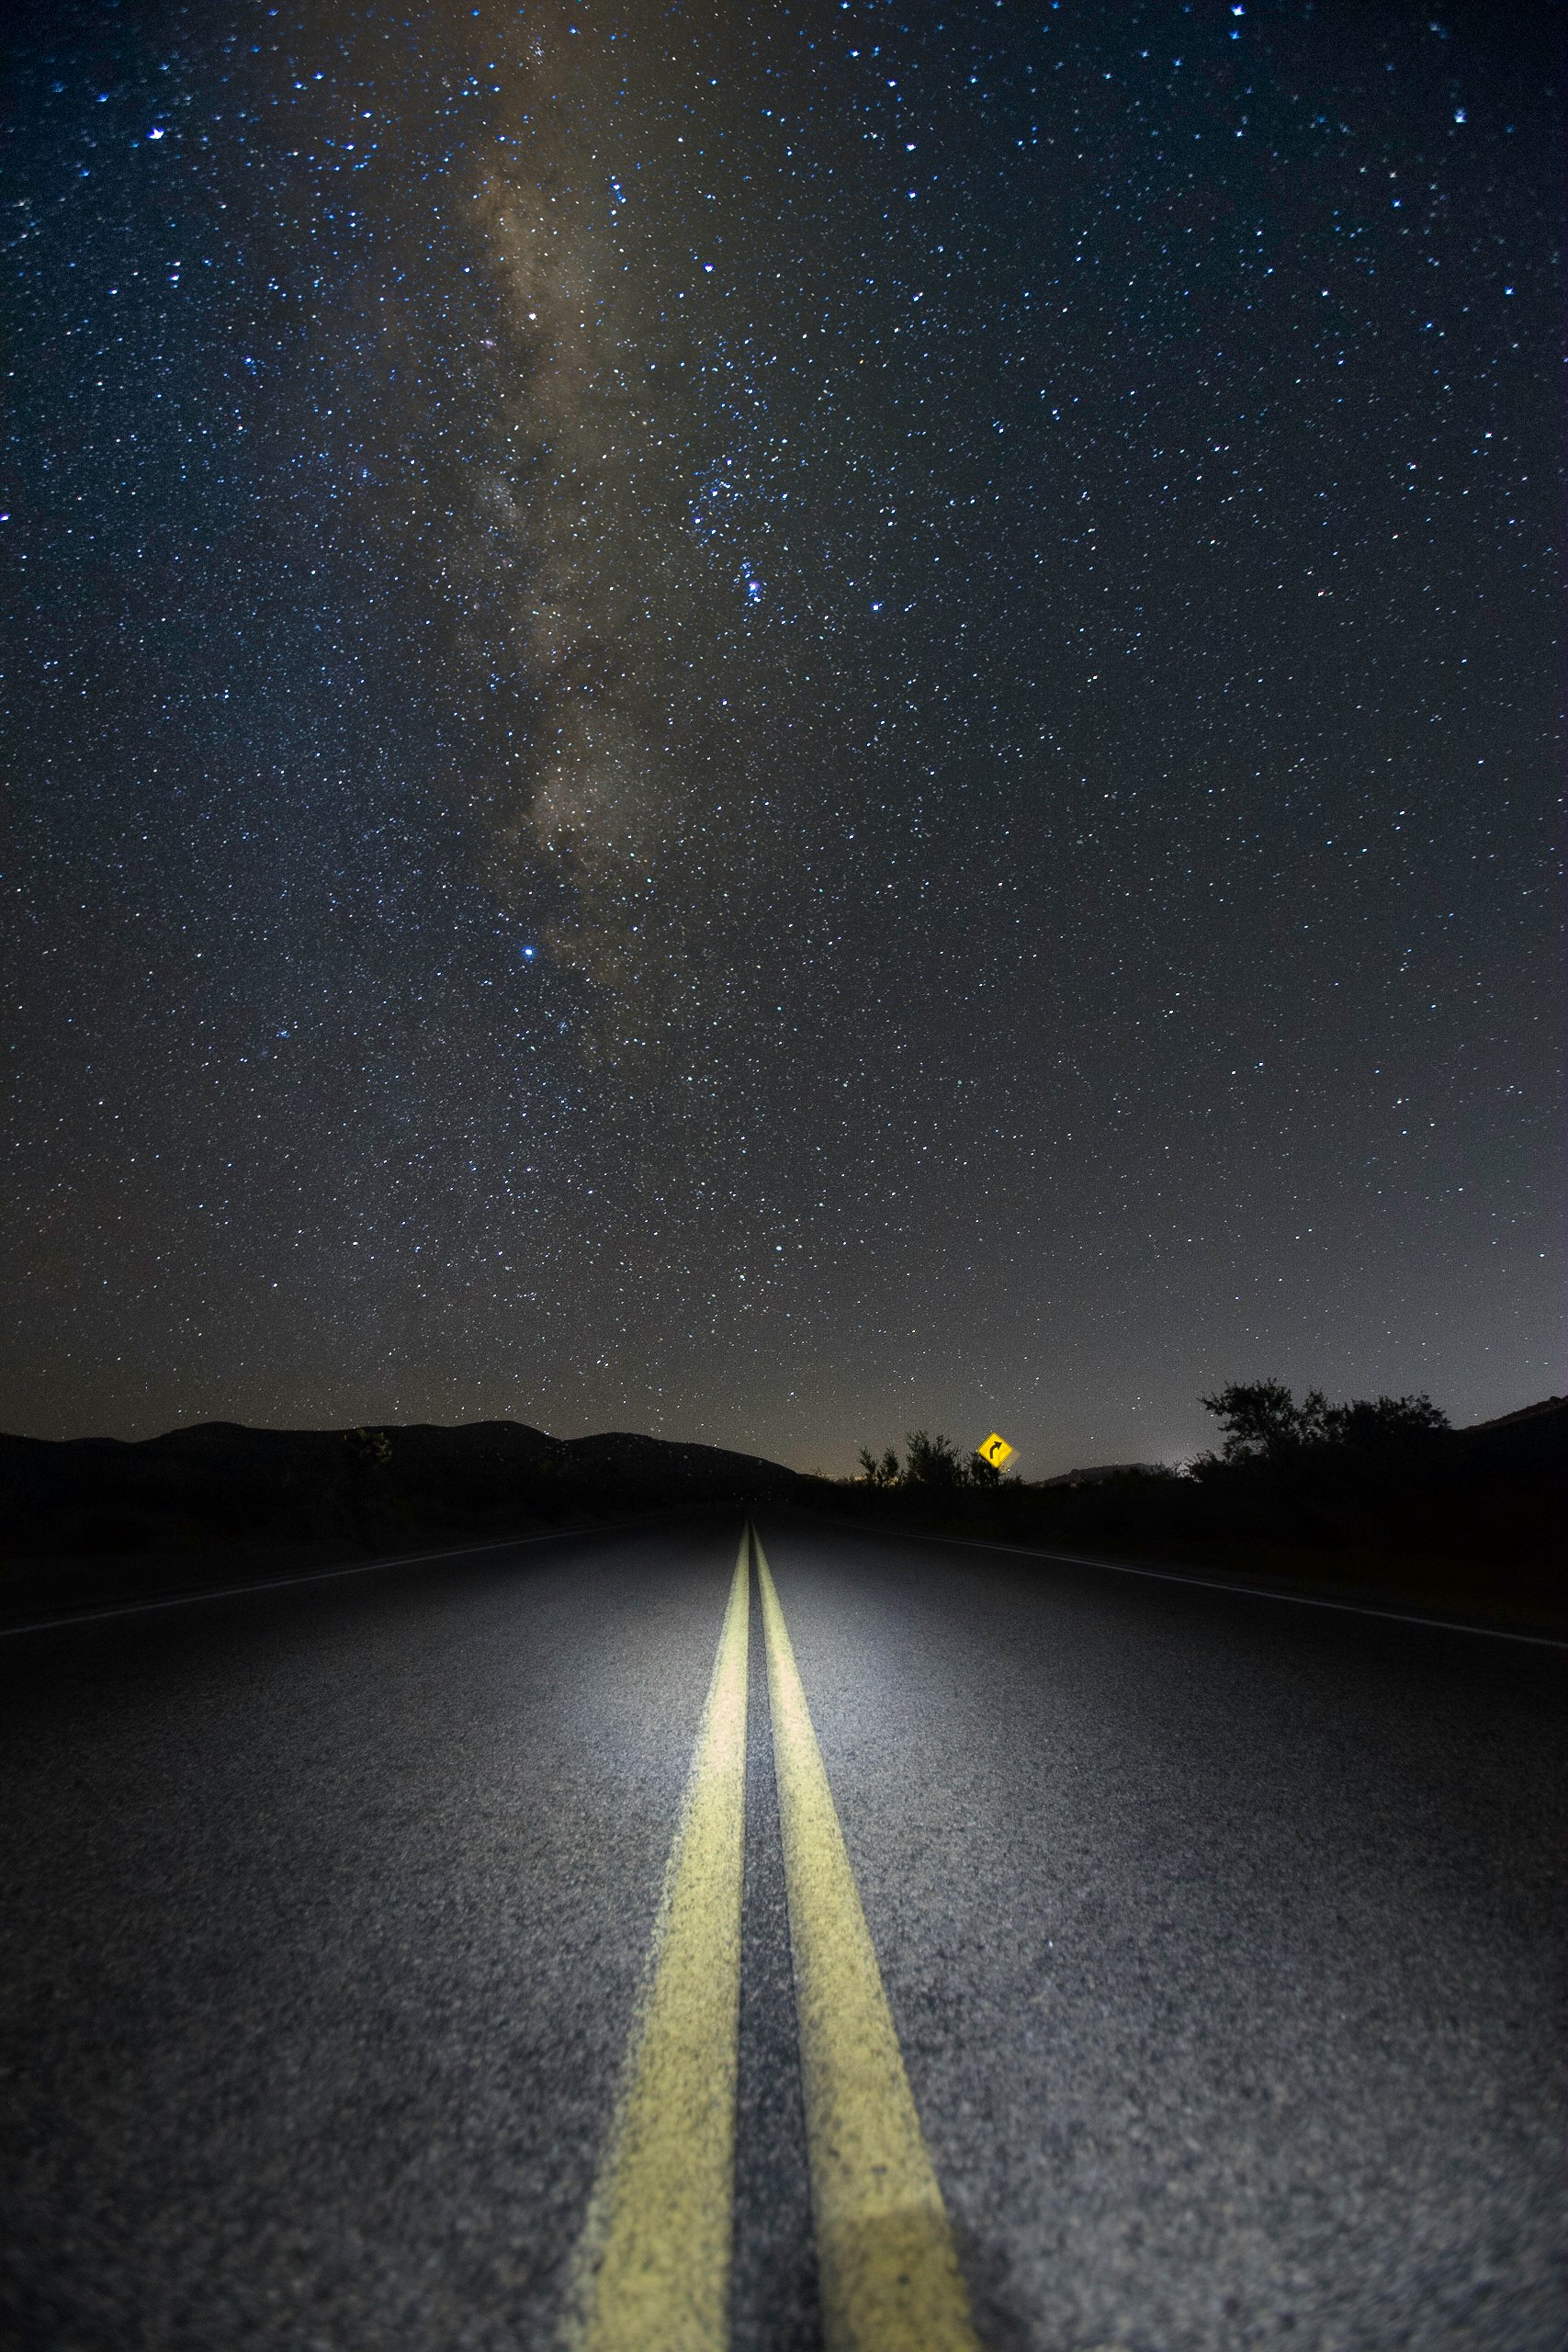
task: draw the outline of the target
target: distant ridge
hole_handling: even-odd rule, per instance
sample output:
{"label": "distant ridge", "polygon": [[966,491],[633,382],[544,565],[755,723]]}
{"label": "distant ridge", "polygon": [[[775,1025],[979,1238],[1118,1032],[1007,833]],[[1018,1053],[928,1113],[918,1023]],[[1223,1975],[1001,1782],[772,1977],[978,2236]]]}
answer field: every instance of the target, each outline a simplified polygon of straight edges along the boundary
{"label": "distant ridge", "polygon": [[52,1441],[0,1434],[0,1555],[145,1551],[239,1543],[351,1542],[383,1546],[400,1538],[566,1522],[624,1511],[793,1500],[803,1482],[786,1467],[743,1453],[616,1430],[565,1441],[517,1421],[490,1420],[458,1425],[390,1424],[324,1430],[254,1428],[228,1420],[201,1423],[141,1441],[92,1438]]}
{"label": "distant ridge", "polygon": [[1168,1466],[1164,1464],[1135,1462],[1077,1467],[1034,1483],[1044,1488],[1096,1484],[1110,1479],[1126,1476],[1156,1474]]}
{"label": "distant ridge", "polygon": [[1508,1427],[1552,1414],[1559,1414],[1568,1417],[1568,1396],[1553,1396],[1489,1419],[1465,1426],[1462,1433],[1467,1435]]}

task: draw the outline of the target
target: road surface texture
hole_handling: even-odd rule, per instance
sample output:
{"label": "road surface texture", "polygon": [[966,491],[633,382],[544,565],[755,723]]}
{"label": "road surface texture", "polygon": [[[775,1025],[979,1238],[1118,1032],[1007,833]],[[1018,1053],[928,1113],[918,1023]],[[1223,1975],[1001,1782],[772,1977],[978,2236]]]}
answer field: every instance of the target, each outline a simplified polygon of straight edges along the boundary
{"label": "road surface texture", "polygon": [[[4,1808],[0,1890],[0,2343],[56,2352],[491,2352],[558,2342],[594,2184],[607,2160],[700,1726],[711,1721],[721,1625],[746,1701],[730,2341],[795,2352],[823,2343],[789,1909],[759,1579],[733,1619],[738,1522],[539,1542],[0,1640]],[[1557,1651],[953,1546],[763,1520],[761,1529],[801,1681],[980,2343],[1056,2351],[1557,2352],[1563,2340],[1565,1761]]]}

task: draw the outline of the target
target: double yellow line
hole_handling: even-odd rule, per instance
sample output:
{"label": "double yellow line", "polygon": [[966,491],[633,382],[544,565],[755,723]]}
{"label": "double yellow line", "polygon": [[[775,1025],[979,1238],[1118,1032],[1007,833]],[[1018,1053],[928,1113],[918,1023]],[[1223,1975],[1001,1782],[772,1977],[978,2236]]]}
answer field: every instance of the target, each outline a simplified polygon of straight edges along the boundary
{"label": "double yellow line", "polygon": [[761,1546],[749,1529],[742,1541],[665,1884],[616,2111],[574,2267],[567,2335],[572,2352],[722,2352],[728,2342],[739,1998],[750,1550],[754,1545],[764,1631],[825,2339],[829,2352],[976,2352],[976,2343],[946,2214],[930,2159],[778,1597]]}

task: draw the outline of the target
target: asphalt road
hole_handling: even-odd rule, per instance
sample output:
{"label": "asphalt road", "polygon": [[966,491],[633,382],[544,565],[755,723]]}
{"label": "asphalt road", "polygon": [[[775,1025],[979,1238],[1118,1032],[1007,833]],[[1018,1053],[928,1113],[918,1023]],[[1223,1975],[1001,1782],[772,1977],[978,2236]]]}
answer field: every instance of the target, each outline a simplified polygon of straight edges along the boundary
{"label": "asphalt road", "polygon": [[[1557,2352],[1564,2338],[1565,1761],[1560,1655],[1544,1649],[983,1553],[762,1521],[762,1532],[981,2342],[998,2349]],[[56,2352],[475,2352],[553,2343],[615,2096],[735,1564],[738,1523],[495,1551],[0,1640],[0,2342]],[[737,2346],[807,2347],[822,2342],[761,1618],[751,1596],[732,2326]]]}

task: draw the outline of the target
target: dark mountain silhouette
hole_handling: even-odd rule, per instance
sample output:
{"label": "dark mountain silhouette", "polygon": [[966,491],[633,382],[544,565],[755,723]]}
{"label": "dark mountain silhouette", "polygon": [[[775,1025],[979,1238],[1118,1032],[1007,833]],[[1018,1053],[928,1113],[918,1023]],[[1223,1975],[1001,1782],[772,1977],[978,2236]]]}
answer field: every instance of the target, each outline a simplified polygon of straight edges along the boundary
{"label": "dark mountain silhouette", "polygon": [[1485,1421],[1470,1425],[1459,1434],[1474,1438],[1482,1433],[1509,1429],[1524,1423],[1555,1419],[1562,1428],[1568,1428],[1568,1396],[1554,1396]]}
{"label": "dark mountain silhouette", "polygon": [[232,1422],[208,1422],[138,1442],[97,1438],[51,1442],[0,1434],[0,1555],[122,1553],[230,1544],[352,1543],[384,1545],[398,1539],[568,1523],[634,1511],[792,1500],[803,1484],[793,1472],[757,1456],[620,1431],[563,1441],[516,1421],[488,1421],[457,1426],[412,1425],[325,1430],[257,1429]]}
{"label": "dark mountain silhouette", "polygon": [[1159,1471],[1164,1465],[1144,1463],[1121,1464],[1080,1466],[1037,1482],[1041,1490],[1096,1484],[1123,1476],[1147,1475]]}

